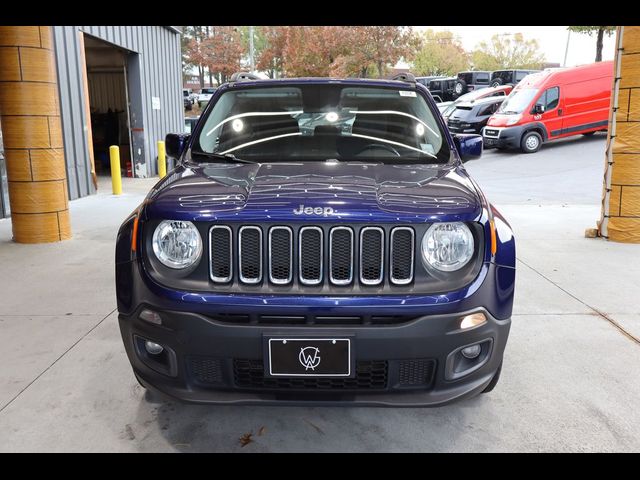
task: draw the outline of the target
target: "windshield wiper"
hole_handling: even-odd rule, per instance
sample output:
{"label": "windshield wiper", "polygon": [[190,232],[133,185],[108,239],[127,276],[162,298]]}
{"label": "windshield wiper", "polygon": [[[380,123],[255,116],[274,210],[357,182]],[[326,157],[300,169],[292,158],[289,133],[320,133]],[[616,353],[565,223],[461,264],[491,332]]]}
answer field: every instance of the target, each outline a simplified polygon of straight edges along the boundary
{"label": "windshield wiper", "polygon": [[236,156],[230,153],[223,154],[211,152],[197,151],[191,151],[192,155],[200,156],[204,156],[208,158],[223,160],[240,163],[247,163],[252,164],[257,162],[236,157]]}

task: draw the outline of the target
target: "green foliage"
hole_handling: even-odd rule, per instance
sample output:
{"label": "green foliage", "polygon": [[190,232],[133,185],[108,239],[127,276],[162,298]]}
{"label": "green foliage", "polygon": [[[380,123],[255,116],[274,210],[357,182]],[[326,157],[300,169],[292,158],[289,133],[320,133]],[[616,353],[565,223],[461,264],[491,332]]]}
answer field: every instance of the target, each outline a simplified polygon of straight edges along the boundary
{"label": "green foliage", "polygon": [[439,31],[427,30],[423,34],[418,36],[418,50],[413,60],[413,72],[418,75],[422,76],[433,75],[452,75],[460,71],[468,69],[469,63],[467,55],[463,48],[459,38],[454,36],[452,32],[448,31]]}
{"label": "green foliage", "polygon": [[535,39],[525,40],[522,34],[517,33],[513,35],[494,35],[489,42],[480,42],[471,55],[471,62],[475,70],[495,70],[516,68],[529,69],[539,69],[545,61],[544,55],[540,52],[538,43]]}

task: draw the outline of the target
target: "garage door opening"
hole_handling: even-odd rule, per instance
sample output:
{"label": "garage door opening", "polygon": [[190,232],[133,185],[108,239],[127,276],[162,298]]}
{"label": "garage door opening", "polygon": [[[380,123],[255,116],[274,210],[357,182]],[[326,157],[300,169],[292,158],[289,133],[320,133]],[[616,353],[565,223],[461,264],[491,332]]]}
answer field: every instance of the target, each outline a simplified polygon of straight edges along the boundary
{"label": "garage door opening", "polygon": [[95,171],[98,177],[98,189],[102,185],[106,185],[106,179],[111,177],[109,150],[110,145],[118,145],[120,149],[120,163],[122,176],[133,176],[133,171],[131,157],[131,136],[128,89],[127,85],[127,63],[129,52],[85,34],[84,39],[88,92],[89,111],[91,120],[91,127],[88,133],[92,138]]}

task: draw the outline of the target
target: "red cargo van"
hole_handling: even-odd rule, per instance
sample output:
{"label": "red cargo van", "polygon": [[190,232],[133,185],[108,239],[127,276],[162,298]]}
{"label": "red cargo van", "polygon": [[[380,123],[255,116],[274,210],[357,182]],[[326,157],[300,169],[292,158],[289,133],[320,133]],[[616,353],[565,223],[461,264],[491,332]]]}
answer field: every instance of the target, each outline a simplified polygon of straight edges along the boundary
{"label": "red cargo van", "polygon": [[613,61],[607,61],[576,67],[547,70],[528,75],[517,85],[498,110],[489,120],[483,131],[485,146],[501,148],[519,148],[525,153],[533,153],[538,151],[543,142],[578,134],[588,135],[607,128],[613,77]]}

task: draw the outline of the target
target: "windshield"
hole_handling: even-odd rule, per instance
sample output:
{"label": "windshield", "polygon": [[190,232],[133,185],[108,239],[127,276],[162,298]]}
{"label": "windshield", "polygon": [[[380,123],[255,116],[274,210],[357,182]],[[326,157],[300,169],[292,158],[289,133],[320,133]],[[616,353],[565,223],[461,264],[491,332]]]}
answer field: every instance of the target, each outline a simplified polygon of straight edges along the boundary
{"label": "windshield", "polygon": [[414,90],[329,84],[310,84],[301,86],[244,88],[225,92],[217,101],[204,122],[192,149],[193,159],[206,161],[205,154],[232,155],[247,161],[268,162],[344,160],[425,163],[447,163],[450,156],[448,145],[425,99]]}
{"label": "windshield", "polygon": [[215,89],[211,88],[204,88],[200,91],[204,94],[213,94],[215,91]]}
{"label": "windshield", "polygon": [[521,114],[530,104],[533,98],[537,95],[538,89],[515,89],[506,99],[497,112],[497,113],[508,114]]}

